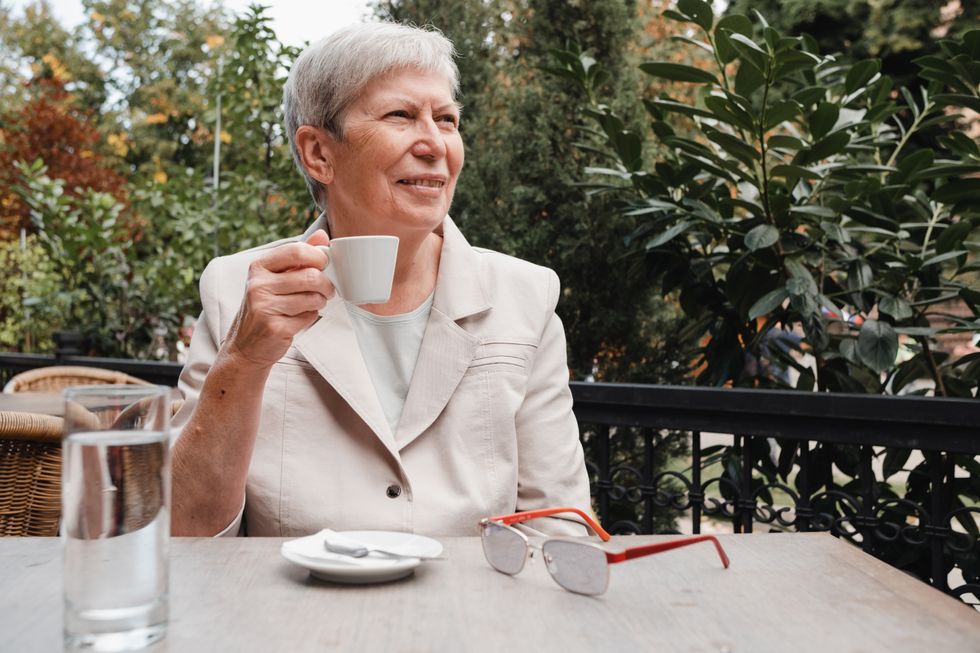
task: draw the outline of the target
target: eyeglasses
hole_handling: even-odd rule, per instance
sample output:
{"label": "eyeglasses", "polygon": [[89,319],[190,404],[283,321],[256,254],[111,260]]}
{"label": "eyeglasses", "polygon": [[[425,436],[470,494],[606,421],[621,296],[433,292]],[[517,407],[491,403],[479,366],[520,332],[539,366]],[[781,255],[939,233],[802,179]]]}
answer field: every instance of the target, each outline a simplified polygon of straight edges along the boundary
{"label": "eyeglasses", "polygon": [[547,539],[539,546],[530,542],[526,535],[510,525],[533,519],[563,513],[576,513],[605,542],[612,537],[591,517],[577,508],[564,507],[543,509],[485,518],[480,521],[481,539],[486,560],[496,571],[513,576],[523,570],[526,560],[533,557],[535,549],[540,550],[549,574],[563,588],[572,592],[587,595],[599,595],[607,590],[609,579],[609,565],[705,541],[713,542],[724,568],[729,568],[729,558],[716,538],[711,535],[693,536],[666,542],[631,547],[616,553],[610,552],[595,543],[576,539]]}

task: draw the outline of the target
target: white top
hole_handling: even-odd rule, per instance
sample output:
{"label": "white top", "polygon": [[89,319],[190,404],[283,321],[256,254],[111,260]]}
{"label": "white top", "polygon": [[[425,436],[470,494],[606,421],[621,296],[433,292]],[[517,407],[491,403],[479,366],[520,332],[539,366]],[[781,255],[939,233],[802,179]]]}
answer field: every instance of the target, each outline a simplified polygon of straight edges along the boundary
{"label": "white top", "polygon": [[408,313],[390,316],[378,316],[352,304],[346,304],[361,352],[392,433],[396,432],[407,395],[435,294],[431,294],[419,307]]}

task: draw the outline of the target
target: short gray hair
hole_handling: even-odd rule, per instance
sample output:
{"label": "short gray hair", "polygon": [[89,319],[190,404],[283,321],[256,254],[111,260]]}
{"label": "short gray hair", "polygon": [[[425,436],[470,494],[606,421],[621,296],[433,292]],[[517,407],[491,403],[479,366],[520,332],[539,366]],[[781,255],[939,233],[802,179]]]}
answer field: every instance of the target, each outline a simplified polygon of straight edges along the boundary
{"label": "short gray hair", "polygon": [[305,49],[296,60],[285,83],[283,99],[284,123],[293,159],[303,176],[314,200],[321,209],[326,189],[305,171],[295,140],[299,126],[308,125],[325,129],[339,140],[343,139],[343,124],[347,110],[367,84],[374,78],[399,68],[409,68],[445,75],[455,101],[459,91],[458,69],[454,61],[455,50],[452,43],[438,31],[393,23],[382,22],[355,24],[341,29]]}

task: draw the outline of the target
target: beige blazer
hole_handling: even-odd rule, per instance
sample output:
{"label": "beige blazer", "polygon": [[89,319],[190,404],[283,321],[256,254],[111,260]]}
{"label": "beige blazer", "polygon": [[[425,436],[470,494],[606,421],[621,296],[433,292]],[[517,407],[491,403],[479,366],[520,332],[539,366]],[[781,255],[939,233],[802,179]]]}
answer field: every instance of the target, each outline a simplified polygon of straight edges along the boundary
{"label": "beige blazer", "polygon": [[[246,487],[244,532],[260,536],[297,536],[323,529],[382,529],[442,535],[473,535],[483,516],[560,505],[590,510],[589,485],[568,383],[565,337],[555,310],[560,286],[554,271],[514,258],[470,246],[448,216],[441,229],[444,240],[433,304],[398,430],[390,429],[360,353],[347,311],[339,297],[327,302],[319,320],[300,335],[269,375],[265,388],[260,425]],[[202,383],[241,304],[249,263],[282,241],[211,261],[200,282],[203,309],[178,386],[187,402],[175,420],[178,430],[193,411]],[[539,520],[534,526],[551,533],[585,534],[579,526],[556,520]],[[304,237],[323,225],[318,220]]]}

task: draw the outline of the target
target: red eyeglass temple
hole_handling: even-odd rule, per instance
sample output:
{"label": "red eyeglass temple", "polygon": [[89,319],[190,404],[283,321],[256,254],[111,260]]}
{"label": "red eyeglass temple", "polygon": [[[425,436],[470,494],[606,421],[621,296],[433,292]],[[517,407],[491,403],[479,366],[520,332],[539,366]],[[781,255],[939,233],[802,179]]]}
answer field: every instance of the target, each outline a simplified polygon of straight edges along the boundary
{"label": "red eyeglass temple", "polygon": [[[705,541],[709,541],[713,543],[724,567],[729,568],[730,560],[717,538],[712,535],[698,535],[670,541],[634,547],[616,553],[606,552],[607,562],[615,563],[659,553]],[[592,517],[578,508],[570,507],[561,507],[535,510],[500,516],[490,517],[488,521],[494,521],[506,524],[513,524],[561,513],[573,513],[583,518],[588,526],[604,541],[608,541],[611,537]]]}
{"label": "red eyeglass temple", "polygon": [[729,567],[730,561],[726,553],[715,536],[711,535],[699,535],[671,541],[628,548],[622,552],[614,553],[607,552],[606,556],[609,563],[616,563],[631,559],[642,557],[706,541],[712,541],[725,569]]}
{"label": "red eyeglass temple", "polygon": [[573,513],[583,518],[588,526],[604,541],[608,541],[611,537],[592,517],[580,509],[572,507],[561,507],[557,508],[540,509],[500,516],[490,517],[488,521],[493,521],[500,522],[504,524],[512,524],[519,523],[533,519],[549,516],[561,513]]}

